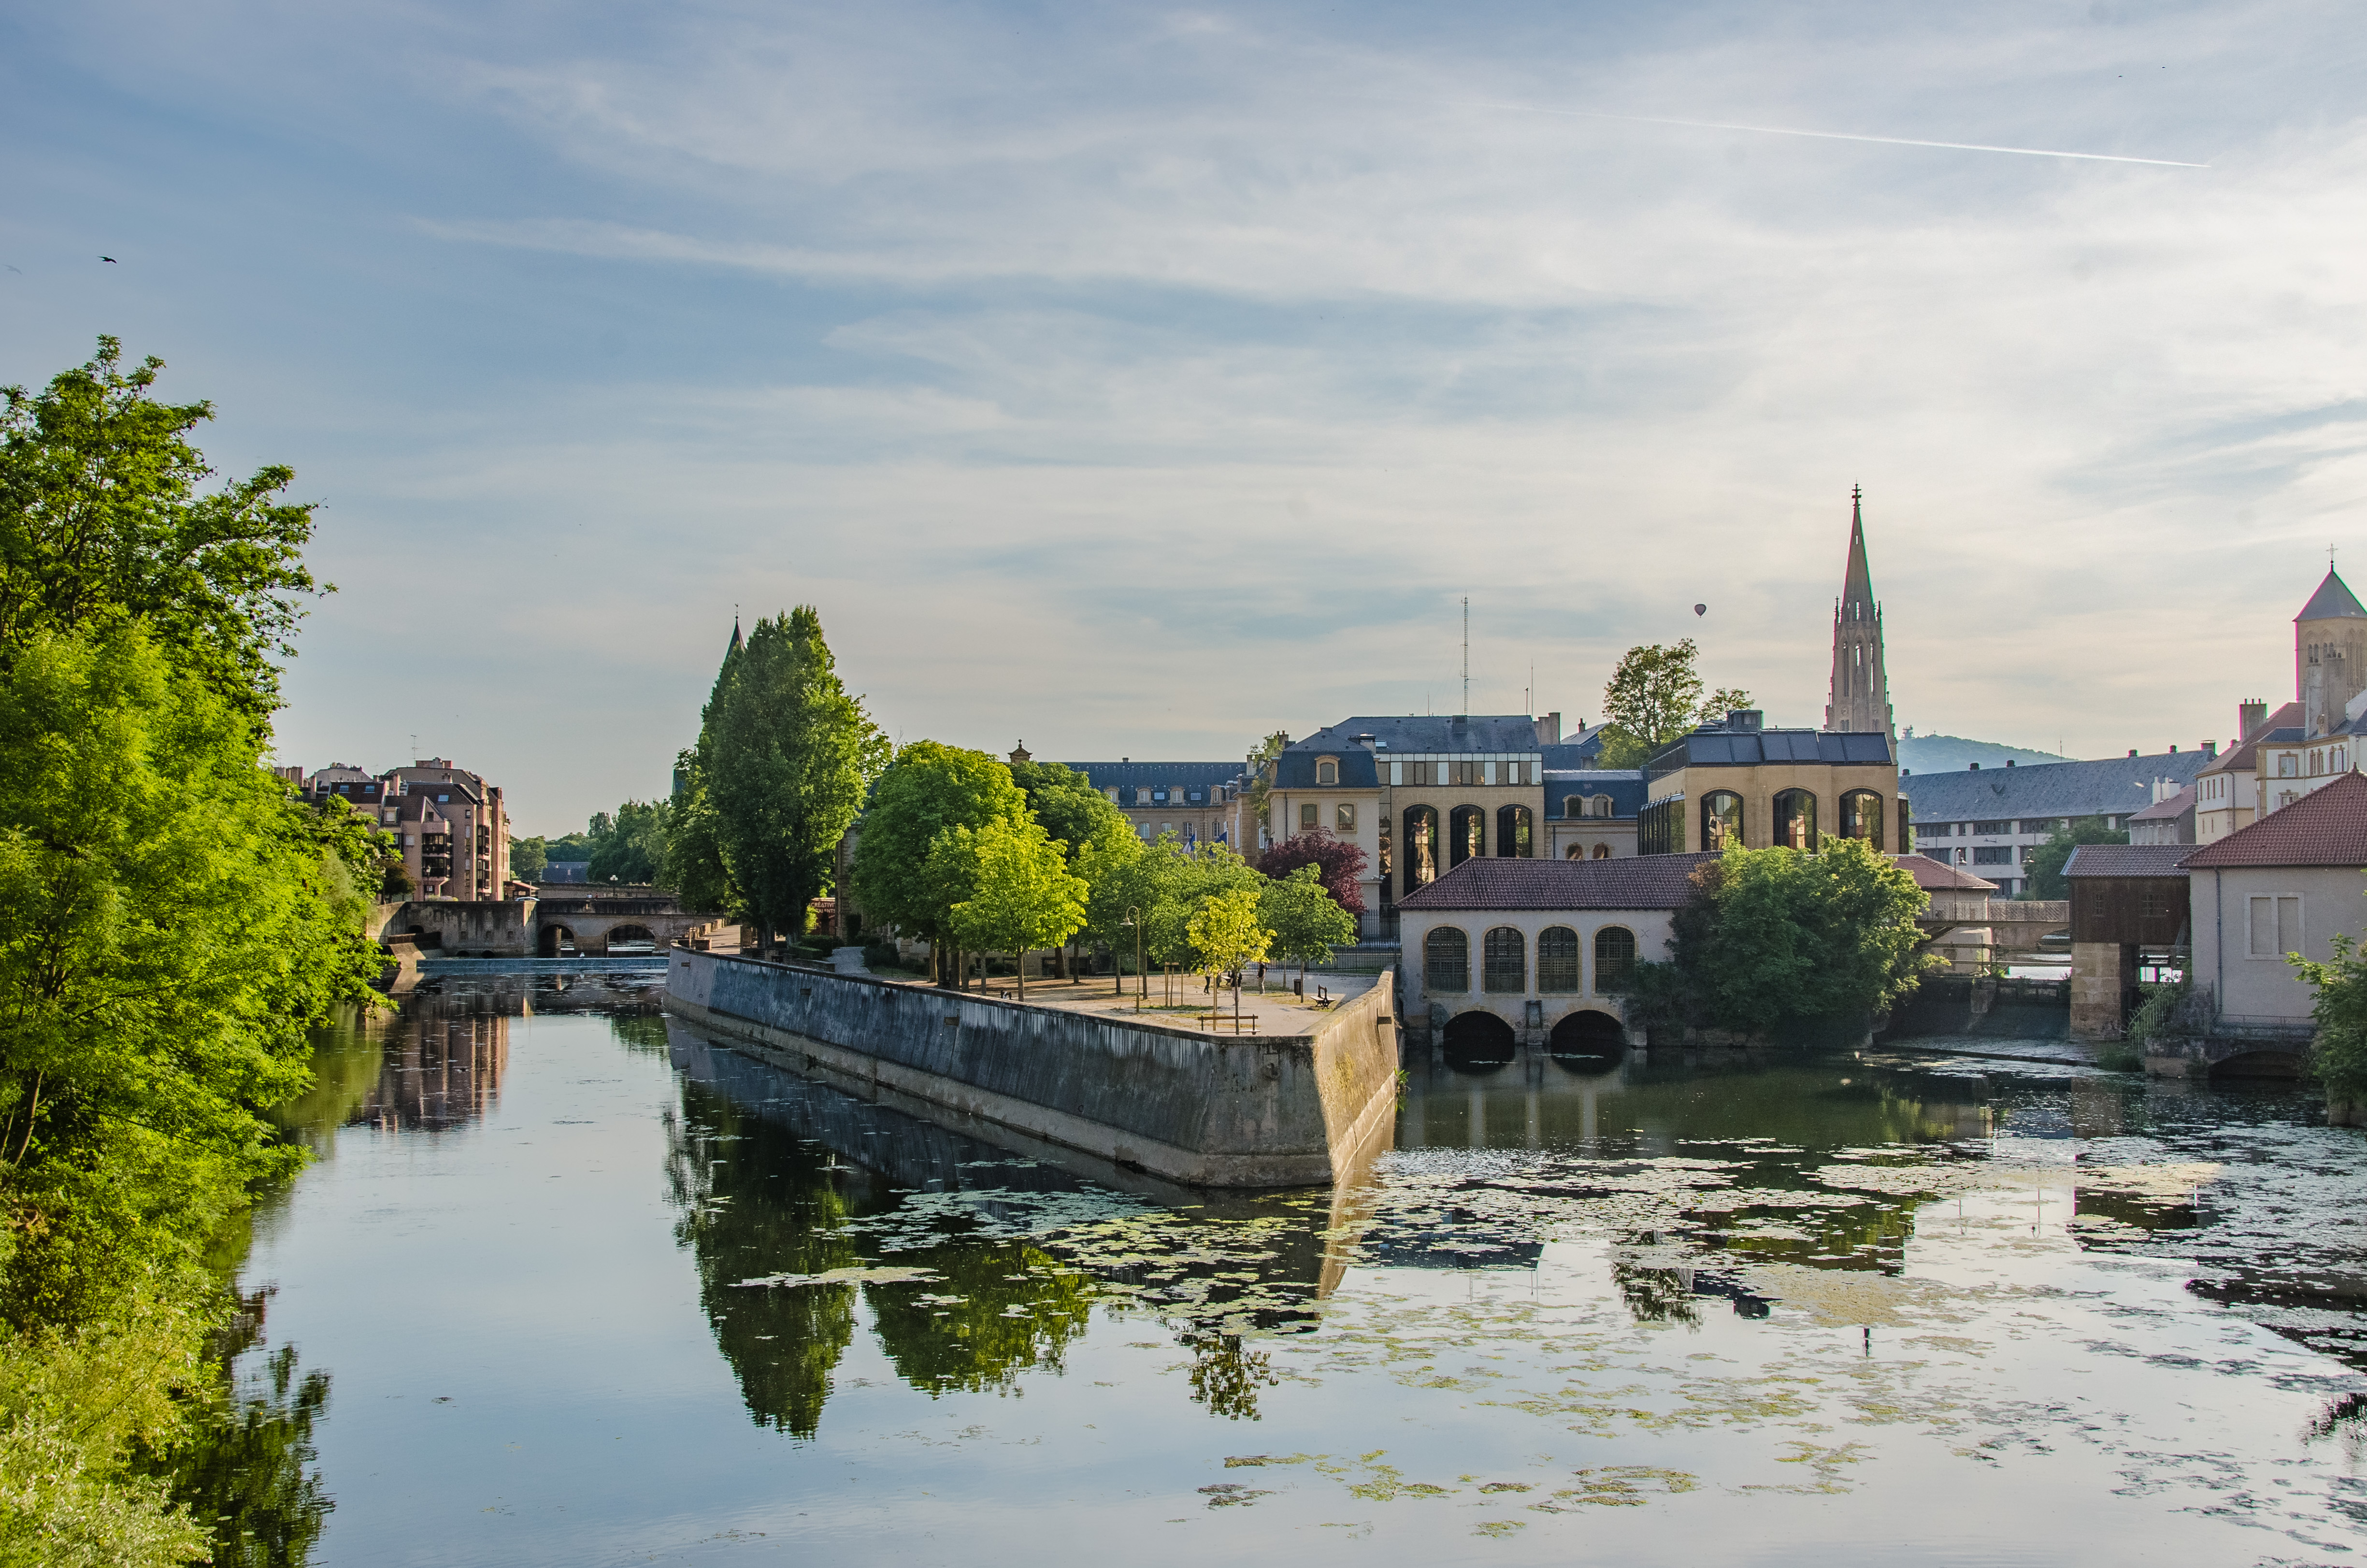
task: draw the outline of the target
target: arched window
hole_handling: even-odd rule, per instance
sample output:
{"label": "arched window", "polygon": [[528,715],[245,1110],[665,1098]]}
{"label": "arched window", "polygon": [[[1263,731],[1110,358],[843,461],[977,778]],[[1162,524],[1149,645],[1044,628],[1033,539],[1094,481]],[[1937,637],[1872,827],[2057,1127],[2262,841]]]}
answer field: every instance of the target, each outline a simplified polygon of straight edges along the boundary
{"label": "arched window", "polygon": [[1404,859],[1405,889],[1410,893],[1434,881],[1438,874],[1438,816],[1435,808],[1424,805],[1408,808],[1404,815]]}
{"label": "arched window", "polygon": [[1541,932],[1537,939],[1537,989],[1542,994],[1575,994],[1581,990],[1580,938],[1574,929],[1565,926],[1551,926]]}
{"label": "arched window", "polygon": [[1599,795],[1592,798],[1592,814],[1598,818],[1608,819],[1614,815],[1614,802],[1609,795]]}
{"label": "arched window", "polygon": [[1484,855],[1486,815],[1483,808],[1472,806],[1455,807],[1449,815],[1448,864],[1451,869],[1467,859]]}
{"label": "arched window", "polygon": [[1325,786],[1336,785],[1338,781],[1338,764],[1336,760],[1327,758],[1317,761],[1316,780],[1319,785]]}
{"label": "arched window", "polygon": [[1600,859],[1612,858],[1612,846],[1606,843],[1597,843],[1593,847],[1591,858]]}
{"label": "arched window", "polygon": [[1526,959],[1524,936],[1518,928],[1500,926],[1488,930],[1483,939],[1483,986],[1488,993],[1518,994],[1526,991]]}
{"label": "arched window", "polygon": [[1637,954],[1637,942],[1632,932],[1624,927],[1605,926],[1596,932],[1594,941],[1595,991],[1598,994],[1606,994],[1633,971]]}
{"label": "arched window", "polygon": [[1740,843],[1742,835],[1742,801],[1738,794],[1727,790],[1713,790],[1703,797],[1700,848],[1705,851],[1721,851],[1730,843]]}
{"label": "arched window", "polygon": [[1497,854],[1503,858],[1532,858],[1534,854],[1532,812],[1526,805],[1509,805],[1499,809],[1497,825]]}
{"label": "arched window", "polygon": [[1585,846],[1579,844],[1572,844],[1566,852],[1565,858],[1575,860],[1585,858]]}
{"label": "arched window", "polygon": [[1459,928],[1443,926],[1431,929],[1424,941],[1424,990],[1434,993],[1468,993],[1470,986],[1468,946],[1467,934]]}
{"label": "arched window", "polygon": [[1845,792],[1840,799],[1840,828],[1843,835],[1863,840],[1880,850],[1884,838],[1884,799],[1879,793],[1866,789]]}
{"label": "arched window", "polygon": [[1814,850],[1818,840],[1817,799],[1813,792],[1803,790],[1786,790],[1774,796],[1772,806],[1774,844],[1805,850]]}
{"label": "arched window", "polygon": [[1572,794],[1564,798],[1564,819],[1579,819],[1591,813],[1591,798]]}

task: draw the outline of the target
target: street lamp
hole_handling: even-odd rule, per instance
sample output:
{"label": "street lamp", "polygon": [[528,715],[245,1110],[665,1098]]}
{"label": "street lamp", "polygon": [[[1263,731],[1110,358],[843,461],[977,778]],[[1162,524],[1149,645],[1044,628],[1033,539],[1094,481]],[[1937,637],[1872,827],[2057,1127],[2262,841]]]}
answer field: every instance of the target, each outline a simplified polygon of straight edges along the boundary
{"label": "street lamp", "polygon": [[[1147,982],[1144,977],[1143,961],[1143,933],[1138,906],[1128,906],[1125,924],[1133,927],[1137,932],[1138,945],[1138,1015],[1142,1011],[1142,1004],[1147,998]],[[1122,995],[1122,975],[1119,992]]]}

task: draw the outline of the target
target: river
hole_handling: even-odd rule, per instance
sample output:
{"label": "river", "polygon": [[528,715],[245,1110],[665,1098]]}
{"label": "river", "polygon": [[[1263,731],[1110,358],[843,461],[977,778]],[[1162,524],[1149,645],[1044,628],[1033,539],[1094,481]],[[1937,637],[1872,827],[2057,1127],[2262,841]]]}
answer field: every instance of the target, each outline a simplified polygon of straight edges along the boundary
{"label": "river", "polygon": [[2367,1144],[2290,1085],[2209,1087],[1899,1049],[1775,1059],[1579,1062],[1410,1074],[1393,1153],[1341,1188],[1208,1201],[1099,1185],[763,1065],[662,1017],[655,973],[434,979],[399,1011],[323,1041],[320,1087],[283,1118],[319,1158],[255,1219],[240,1273],[249,1342],[235,1363],[248,1416],[198,1466],[187,1494],[223,1520],[225,1563],[1163,1563],[1229,1560],[1832,1563],[2315,1563],[2355,1561],[2367,1515]]}

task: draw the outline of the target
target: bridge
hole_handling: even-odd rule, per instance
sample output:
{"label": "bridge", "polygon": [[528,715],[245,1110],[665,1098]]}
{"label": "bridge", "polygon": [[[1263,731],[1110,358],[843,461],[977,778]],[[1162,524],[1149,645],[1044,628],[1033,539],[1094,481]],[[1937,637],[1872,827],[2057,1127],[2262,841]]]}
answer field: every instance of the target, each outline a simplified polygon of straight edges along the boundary
{"label": "bridge", "polygon": [[672,892],[644,885],[542,884],[534,897],[504,901],[414,900],[391,910],[380,905],[379,938],[413,935],[421,947],[446,956],[518,957],[603,956],[631,947],[662,951],[675,942],[708,935],[730,924],[721,913],[686,910]]}

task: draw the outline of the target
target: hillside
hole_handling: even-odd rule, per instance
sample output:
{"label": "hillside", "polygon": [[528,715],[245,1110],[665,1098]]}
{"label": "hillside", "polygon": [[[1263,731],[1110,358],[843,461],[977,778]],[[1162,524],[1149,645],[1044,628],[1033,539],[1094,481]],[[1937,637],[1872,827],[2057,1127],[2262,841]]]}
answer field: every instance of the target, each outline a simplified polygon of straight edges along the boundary
{"label": "hillside", "polygon": [[1914,773],[1957,771],[1977,761],[1984,768],[2004,766],[2009,757],[2021,766],[2075,760],[2045,751],[1945,735],[1916,734],[1910,726],[1901,736],[1898,746],[1900,767]]}

